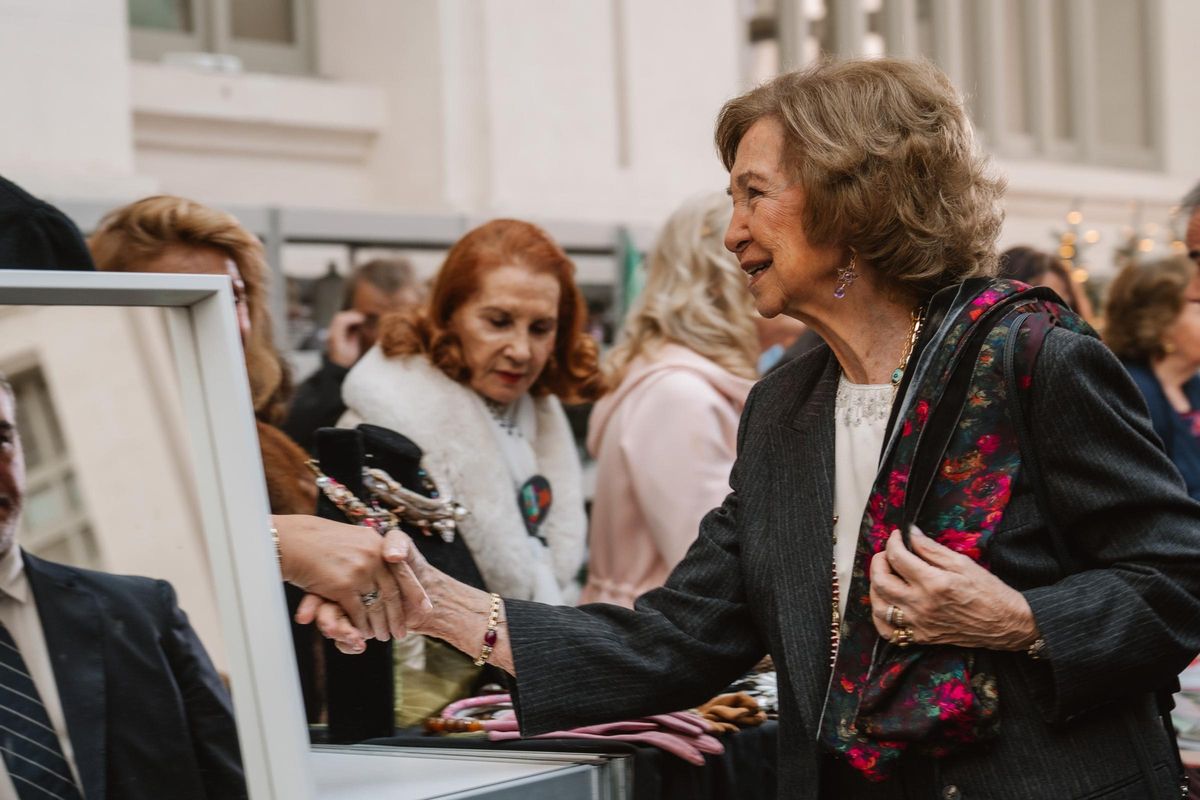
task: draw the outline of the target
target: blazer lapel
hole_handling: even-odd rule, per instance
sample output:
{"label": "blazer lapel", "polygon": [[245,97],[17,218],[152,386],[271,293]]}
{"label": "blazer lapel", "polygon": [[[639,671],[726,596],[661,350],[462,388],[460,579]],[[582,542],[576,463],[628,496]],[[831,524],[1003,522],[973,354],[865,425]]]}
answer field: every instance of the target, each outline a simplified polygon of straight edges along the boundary
{"label": "blazer lapel", "polygon": [[787,654],[788,674],[809,732],[814,735],[829,676],[827,657],[813,658],[813,652],[827,653],[830,647],[831,586],[835,441],[834,436],[834,406],[840,368],[830,352],[826,362],[815,364],[809,376],[797,376],[797,384],[813,386],[807,396],[800,395],[792,409],[778,422],[770,443],[773,486],[777,487],[778,518],[773,523],[779,568],[776,578],[782,640]]}
{"label": "blazer lapel", "polygon": [[73,572],[68,568],[39,559],[22,552],[25,568],[37,605],[84,794],[86,800],[104,800],[106,784],[106,696],[103,618],[97,597],[76,583]]}

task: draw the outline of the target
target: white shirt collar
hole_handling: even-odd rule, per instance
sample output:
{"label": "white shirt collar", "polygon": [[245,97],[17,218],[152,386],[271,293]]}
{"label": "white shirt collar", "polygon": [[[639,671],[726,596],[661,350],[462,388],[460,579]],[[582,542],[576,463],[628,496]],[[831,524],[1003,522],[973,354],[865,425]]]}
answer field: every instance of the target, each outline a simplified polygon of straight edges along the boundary
{"label": "white shirt collar", "polygon": [[30,592],[28,580],[24,570],[24,563],[20,548],[14,543],[4,555],[0,557],[0,592],[23,604],[29,600]]}

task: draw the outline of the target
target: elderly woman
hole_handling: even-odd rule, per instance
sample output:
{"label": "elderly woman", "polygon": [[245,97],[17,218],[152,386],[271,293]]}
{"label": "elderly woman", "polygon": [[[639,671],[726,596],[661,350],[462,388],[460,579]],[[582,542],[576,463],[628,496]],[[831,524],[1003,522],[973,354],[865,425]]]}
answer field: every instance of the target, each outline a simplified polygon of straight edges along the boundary
{"label": "elderly woman", "polygon": [[606,357],[604,368],[613,390],[596,404],[589,420],[588,447],[598,462],[591,525],[588,581],[580,602],[604,601],[630,607],[637,596],[662,584],[694,540],[702,516],[729,492],[728,475],[735,458],[737,423],[756,374],[756,336],[753,305],[737,262],[723,247],[722,238],[730,217],[728,198],[716,193],[689,201],[668,219],[649,258],[645,286],[624,327],[622,342]]}
{"label": "elderly woman", "polygon": [[1197,373],[1200,368],[1200,271],[1195,263],[1182,255],[1143,264],[1131,264],[1123,269],[1110,286],[1107,305],[1107,322],[1103,338],[1122,361],[1145,398],[1154,428],[1168,455],[1183,477],[1190,495],[1200,500],[1200,377]]}
{"label": "elderly woman", "polygon": [[729,172],[734,213],[724,242],[738,257],[760,313],[793,315],[818,331],[827,344],[773,372],[754,386],[743,414],[729,496],[701,522],[699,537],[663,588],[645,594],[632,610],[604,604],[558,609],[470,590],[428,568],[400,534],[389,534],[383,553],[403,568],[397,576],[413,595],[409,567],[435,603],[431,613],[414,606],[412,624],[512,673],[520,723],[525,734],[691,706],[714,694],[769,651],[780,673],[780,796],[794,798],[1178,798],[1177,756],[1157,714],[1156,697],[1200,648],[1200,507],[1188,497],[1154,436],[1138,391],[1112,354],[1049,293],[1008,282],[992,282],[1000,184],[986,175],[960,101],[945,76],[930,65],[883,59],[824,64],[775,79],[726,104],[717,123],[717,145]]}

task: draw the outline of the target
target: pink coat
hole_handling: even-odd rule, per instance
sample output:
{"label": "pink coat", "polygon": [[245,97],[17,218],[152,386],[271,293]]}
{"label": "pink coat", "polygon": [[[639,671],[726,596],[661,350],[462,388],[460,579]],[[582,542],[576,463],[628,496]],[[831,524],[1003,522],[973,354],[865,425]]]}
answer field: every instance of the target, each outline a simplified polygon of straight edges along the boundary
{"label": "pink coat", "polygon": [[735,456],[737,427],[752,381],[735,375],[684,346],[669,344],[634,360],[618,388],[597,403],[590,418],[587,446],[597,463],[596,485],[590,528],[589,578],[579,601],[603,601],[630,607],[639,594],[661,585],[696,537],[703,514],[720,504],[729,491],[728,478]]}

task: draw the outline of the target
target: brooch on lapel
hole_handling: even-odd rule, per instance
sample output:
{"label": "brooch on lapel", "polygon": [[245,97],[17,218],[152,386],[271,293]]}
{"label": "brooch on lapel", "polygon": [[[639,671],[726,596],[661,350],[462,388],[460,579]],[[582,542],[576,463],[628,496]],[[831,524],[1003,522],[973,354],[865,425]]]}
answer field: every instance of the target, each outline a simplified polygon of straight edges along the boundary
{"label": "brooch on lapel", "polygon": [[550,483],[544,476],[534,475],[523,484],[518,493],[518,505],[528,532],[531,536],[535,536],[545,544],[545,539],[539,535],[540,526],[547,516],[552,504],[552,493]]}

